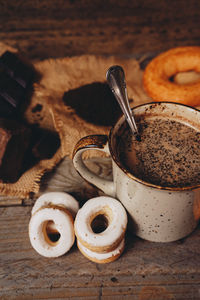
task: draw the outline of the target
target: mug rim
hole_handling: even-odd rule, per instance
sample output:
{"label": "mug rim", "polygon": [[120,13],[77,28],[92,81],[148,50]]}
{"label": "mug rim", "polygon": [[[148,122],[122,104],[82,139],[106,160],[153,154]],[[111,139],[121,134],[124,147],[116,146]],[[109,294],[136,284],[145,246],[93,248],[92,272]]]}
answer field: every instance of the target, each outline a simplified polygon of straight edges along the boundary
{"label": "mug rim", "polygon": [[[131,179],[137,182],[146,186],[160,190],[175,191],[183,191],[192,190],[200,188],[200,183],[196,185],[191,186],[175,187],[163,186],[154,184],[141,179],[137,177],[127,170],[122,164],[114,152],[111,145],[111,141],[113,132],[118,123],[123,119],[124,119],[123,124],[125,120],[124,114],[123,116],[122,114],[111,129],[109,133],[108,139],[108,143],[111,156],[113,160],[122,171]],[[133,107],[132,109],[133,111],[139,107],[144,106],[156,105],[165,104],[176,105],[188,108],[197,111],[200,115],[200,110],[194,107],[181,103],[177,102],[163,101],[154,101],[150,102],[144,103]]]}

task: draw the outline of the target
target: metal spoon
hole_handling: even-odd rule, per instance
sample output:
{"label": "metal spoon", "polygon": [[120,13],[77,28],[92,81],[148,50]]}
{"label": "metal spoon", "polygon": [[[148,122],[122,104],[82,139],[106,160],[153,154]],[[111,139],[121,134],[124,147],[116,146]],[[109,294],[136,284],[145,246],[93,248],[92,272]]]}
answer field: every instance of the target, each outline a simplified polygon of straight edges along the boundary
{"label": "metal spoon", "polygon": [[139,137],[139,132],[130,107],[128,98],[127,93],[124,71],[122,67],[117,65],[109,68],[106,74],[106,76],[108,84],[119,104],[131,129],[132,133],[138,137]]}

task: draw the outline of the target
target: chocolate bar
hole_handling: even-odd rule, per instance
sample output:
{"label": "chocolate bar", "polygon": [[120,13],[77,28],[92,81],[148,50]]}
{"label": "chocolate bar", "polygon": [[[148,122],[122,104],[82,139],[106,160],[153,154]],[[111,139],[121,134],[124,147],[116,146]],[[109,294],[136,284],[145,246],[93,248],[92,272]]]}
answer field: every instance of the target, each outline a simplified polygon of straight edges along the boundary
{"label": "chocolate bar", "polygon": [[17,181],[23,171],[23,163],[25,155],[29,145],[31,134],[31,130],[21,123],[13,120],[4,119],[0,119],[0,180],[5,183],[9,182],[10,183]]}
{"label": "chocolate bar", "polygon": [[25,89],[32,83],[34,75],[34,72],[32,67],[24,62],[19,56],[14,53],[7,51],[0,57],[0,65],[8,75],[16,81],[20,85]]}
{"label": "chocolate bar", "polygon": [[11,105],[10,104],[5,98],[6,98],[6,95],[2,96],[0,94],[0,117],[12,117],[10,116],[14,115],[15,108]]}
{"label": "chocolate bar", "polygon": [[5,73],[0,73],[0,96],[12,106],[16,108],[23,99],[24,97],[24,91],[23,87],[19,85],[16,81],[11,78]]}
{"label": "chocolate bar", "polygon": [[29,98],[31,89],[31,85],[36,74],[33,67],[27,63],[23,61],[15,54],[11,52],[7,51],[0,58],[0,117],[11,117],[18,113],[23,104],[25,99]]}

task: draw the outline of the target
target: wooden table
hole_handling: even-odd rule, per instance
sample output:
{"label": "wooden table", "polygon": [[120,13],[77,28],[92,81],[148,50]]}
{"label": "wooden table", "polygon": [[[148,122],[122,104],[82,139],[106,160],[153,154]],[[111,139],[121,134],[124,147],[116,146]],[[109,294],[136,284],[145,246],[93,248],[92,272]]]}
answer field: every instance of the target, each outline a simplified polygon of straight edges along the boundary
{"label": "wooden table", "polygon": [[[113,263],[102,265],[91,262],[84,257],[74,245],[70,252],[62,257],[54,259],[49,259],[39,256],[30,245],[28,234],[28,226],[32,202],[28,200],[20,202],[16,199],[7,202],[0,198],[0,299],[83,299],[120,299],[159,300],[174,299],[187,300],[200,299],[200,226],[188,237],[180,241],[164,244],[148,242],[127,234],[126,247],[122,256]],[[140,1],[104,1],[100,0],[88,1],[66,1],[62,0],[56,1],[0,1],[0,41],[16,48],[25,53],[27,57],[33,60],[43,59],[51,57],[63,57],[83,54],[120,55],[133,55],[159,52],[176,46],[191,45],[200,45],[199,29],[200,25],[200,4],[199,0],[161,1],[154,0]]]}
{"label": "wooden table", "polygon": [[55,1],[51,0],[33,1],[29,0],[25,1],[14,0],[10,1],[0,0],[0,40],[22,51],[32,59],[42,59],[50,57],[61,57],[84,54],[107,55],[114,54],[127,55],[141,53],[161,51],[177,46],[190,45],[200,45],[200,39],[199,31],[200,25],[200,2],[197,0],[184,0],[170,1],[164,0],[160,1],[156,0],[147,0],[143,1],[137,0],[132,1],[128,0],[107,0],[109,1],[95,0],[91,1],[85,0],[72,0],[68,1],[62,0]]}
{"label": "wooden table", "polygon": [[[31,246],[28,233],[28,226],[34,201],[27,199],[21,203],[15,199],[11,199],[7,202],[2,199],[0,207],[0,299],[17,299],[21,300],[36,299],[113,299],[166,300],[170,299],[189,300],[200,299],[200,226],[188,237],[179,241],[170,243],[155,243],[142,240],[127,232],[125,250],[121,257],[115,262],[103,265],[91,262],[81,254],[75,244],[69,252],[60,258],[45,258],[39,255]],[[55,170],[53,174],[41,185],[41,193],[54,190],[57,182],[57,173],[61,179],[62,169],[66,170],[71,162],[66,158]],[[97,191],[90,186],[85,186],[85,182],[75,172],[74,179],[88,197],[94,197]],[[87,165],[91,168],[96,166],[97,158],[92,161]],[[83,195],[77,193],[76,198],[83,201]],[[102,157],[104,166],[109,159]],[[60,191],[67,190],[61,184]],[[66,180],[64,172],[63,177],[63,184]]]}
{"label": "wooden table", "polygon": [[31,208],[30,206],[0,207],[0,299],[27,299],[130,299],[138,299],[142,300],[151,299],[161,300],[170,299],[191,300],[200,298],[200,227],[198,227],[192,235],[180,241],[164,244],[148,242],[127,234],[125,251],[119,259],[113,263],[101,265],[89,261],[81,254],[75,244],[68,254],[61,257],[53,259],[44,258],[37,254],[31,246],[29,241],[28,232],[28,226]]}

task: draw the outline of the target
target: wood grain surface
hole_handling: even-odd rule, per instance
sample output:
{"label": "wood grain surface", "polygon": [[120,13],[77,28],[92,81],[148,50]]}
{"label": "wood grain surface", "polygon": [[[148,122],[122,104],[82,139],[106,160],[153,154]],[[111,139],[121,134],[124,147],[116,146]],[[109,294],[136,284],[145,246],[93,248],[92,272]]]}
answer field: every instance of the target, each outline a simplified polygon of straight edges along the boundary
{"label": "wood grain surface", "polygon": [[[102,265],[91,262],[80,253],[75,243],[71,250],[63,256],[58,258],[45,258],[39,255],[32,247],[29,240],[28,229],[32,206],[36,199],[27,199],[20,203],[7,201],[2,199],[0,206],[0,300],[17,299],[21,300],[34,299],[134,299],[145,300],[149,299],[160,300],[170,299],[189,300],[200,298],[200,226],[188,237],[179,241],[171,243],[155,243],[142,240],[127,232],[125,250],[120,258],[113,263]],[[63,191],[73,194],[79,201],[81,205],[89,198],[102,194],[82,179],[74,169],[70,159],[66,158],[57,166],[55,170],[48,174],[43,180],[40,192],[41,194],[52,191]],[[93,158],[85,161],[88,167],[101,176],[112,179],[110,158]]]}
{"label": "wood grain surface", "polygon": [[200,39],[199,32],[200,24],[200,2],[197,0],[190,0],[164,1],[150,0],[142,1],[114,0],[104,1],[98,0],[90,1],[86,0],[54,1],[53,0],[33,1],[29,0],[25,1],[12,1],[0,0],[0,40],[26,53],[27,56],[32,59],[41,59],[51,57],[61,57],[75,55],[86,54],[125,55],[162,51],[176,46],[185,45],[200,45]]}
{"label": "wood grain surface", "polygon": [[76,245],[65,255],[61,257],[52,259],[42,257],[34,251],[29,242],[28,229],[31,207],[29,206],[0,208],[0,258],[0,299],[84,299],[157,299],[161,300],[170,299],[191,300],[200,298],[200,249],[199,245],[200,241],[200,227],[198,227],[192,235],[180,241],[171,243],[151,243],[132,236],[129,233],[126,238],[126,247],[124,252],[118,260],[110,264],[100,265],[87,260],[79,251]]}

